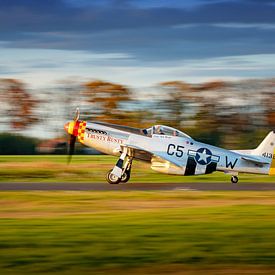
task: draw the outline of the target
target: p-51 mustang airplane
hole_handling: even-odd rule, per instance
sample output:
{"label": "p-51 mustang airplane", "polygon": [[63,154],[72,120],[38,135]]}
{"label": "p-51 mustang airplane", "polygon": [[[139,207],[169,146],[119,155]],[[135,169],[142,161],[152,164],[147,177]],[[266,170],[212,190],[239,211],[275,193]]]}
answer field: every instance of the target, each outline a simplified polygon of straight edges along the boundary
{"label": "p-51 mustang airplane", "polygon": [[88,122],[79,120],[79,110],[77,109],[74,120],[65,124],[64,128],[70,135],[70,141],[69,154],[71,159],[74,149],[76,138],[81,143],[109,155],[118,156],[119,158],[113,169],[108,172],[106,177],[108,182],[112,184],[117,184],[120,182],[127,182],[130,178],[133,158],[134,159],[150,162],[152,169],[158,172],[183,176],[209,174],[215,171],[220,171],[231,175],[231,183],[238,183],[238,173],[245,173],[275,175],[275,132],[271,131],[256,149],[248,150],[228,150],[202,143],[195,140],[186,134],[176,129],[166,126],[160,125],[156,125],[146,129],[141,129],[101,122]]}

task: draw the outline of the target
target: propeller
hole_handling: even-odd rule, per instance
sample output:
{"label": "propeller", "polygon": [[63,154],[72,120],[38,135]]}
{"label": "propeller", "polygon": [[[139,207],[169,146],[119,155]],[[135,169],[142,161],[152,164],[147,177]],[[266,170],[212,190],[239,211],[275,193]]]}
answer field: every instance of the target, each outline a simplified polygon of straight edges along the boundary
{"label": "propeller", "polygon": [[79,108],[77,106],[74,118],[75,123],[77,121],[78,121],[80,114]]}
{"label": "propeller", "polygon": [[65,130],[67,131],[70,136],[68,150],[68,159],[67,163],[70,164],[71,160],[75,150],[75,144],[77,136],[78,124],[78,120],[80,115],[79,108],[76,108],[75,116],[74,117],[73,121],[69,122],[67,122],[64,126]]}
{"label": "propeller", "polygon": [[68,164],[70,164],[72,159],[72,156],[74,153],[75,146],[76,136],[72,135],[70,135],[70,139],[68,153]]}

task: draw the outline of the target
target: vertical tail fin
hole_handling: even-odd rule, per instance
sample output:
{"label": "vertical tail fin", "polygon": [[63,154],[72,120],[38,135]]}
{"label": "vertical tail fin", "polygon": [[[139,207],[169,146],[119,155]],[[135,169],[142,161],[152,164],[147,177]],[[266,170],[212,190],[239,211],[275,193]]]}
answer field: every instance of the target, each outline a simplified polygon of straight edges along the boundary
{"label": "vertical tail fin", "polygon": [[275,144],[275,132],[273,131],[271,131],[260,144],[256,149],[254,149],[252,153],[255,155],[259,155],[268,157],[274,154]]}
{"label": "vertical tail fin", "polygon": [[269,172],[269,175],[275,175],[275,131],[271,131],[265,138],[257,148],[252,151],[252,154],[255,155],[260,155],[271,159],[271,164]]}

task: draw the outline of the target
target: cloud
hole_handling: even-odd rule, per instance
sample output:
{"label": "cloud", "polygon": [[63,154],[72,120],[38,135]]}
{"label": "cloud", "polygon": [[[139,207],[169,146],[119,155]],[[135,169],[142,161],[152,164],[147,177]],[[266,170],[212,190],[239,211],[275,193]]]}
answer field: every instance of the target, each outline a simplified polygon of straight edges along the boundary
{"label": "cloud", "polygon": [[189,82],[198,82],[216,79],[236,79],[262,77],[263,78],[272,77],[275,70],[275,54],[253,55],[247,55],[207,58],[195,58],[171,60],[151,61],[139,62],[132,58],[132,56],[114,53],[110,54],[100,54],[83,51],[74,51],[34,49],[0,49],[4,57],[1,61],[0,72],[6,77],[14,77],[22,80],[28,83],[33,87],[45,87],[52,83],[67,79],[79,81],[84,81],[94,79],[100,79],[117,82],[136,87],[149,86],[156,83],[173,80],[181,80]]}
{"label": "cloud", "polygon": [[21,34],[17,40],[12,41],[9,33],[6,38],[4,34],[1,38],[11,42],[5,42],[6,47],[50,49],[81,50],[104,54],[109,53],[118,53],[129,56],[137,62],[170,60],[213,57],[232,56],[230,55],[267,54],[274,53],[275,36],[272,24],[256,24],[218,23],[216,24],[200,24],[178,25],[174,27],[151,28],[141,29],[109,30],[88,33],[84,32],[57,32],[29,33]]}
{"label": "cloud", "polygon": [[[259,53],[261,48],[265,54],[270,52],[270,43],[274,42],[275,8],[268,5],[271,1],[261,2],[244,0],[234,1],[213,1],[209,0],[201,1],[184,1],[194,8],[188,9],[181,5],[182,1],[171,1],[163,0],[159,1],[113,0],[80,1],[72,0],[63,1],[59,0],[48,0],[44,1],[30,0],[1,0],[0,5],[0,21],[1,41],[6,43],[8,47],[67,49],[84,50],[103,52],[117,52],[126,53],[140,57],[147,58],[160,56],[170,58],[177,55],[181,57],[194,55],[203,56],[212,55],[218,52],[220,56],[224,54],[243,54],[244,49],[249,53]],[[227,45],[231,47],[231,53],[228,49]],[[203,47],[200,43],[206,43]]]}
{"label": "cloud", "polygon": [[246,28],[253,29],[272,30],[275,30],[275,23],[271,24],[263,23],[228,23],[218,23],[214,24],[211,24],[214,26],[223,28],[244,29],[248,29]]}
{"label": "cloud", "polygon": [[[151,83],[169,79],[186,77],[190,79],[220,76],[229,77],[247,76],[270,75],[272,71],[251,69],[244,66],[244,60],[231,58],[247,56],[252,59],[256,56],[272,55],[273,60],[275,37],[275,8],[272,1],[240,0],[190,0],[186,1],[170,0],[154,0],[150,1],[140,0],[48,0],[44,1],[30,0],[0,0],[0,29],[1,33],[0,42],[2,56],[5,49],[10,51],[4,53],[11,62],[4,58],[0,59],[1,73],[9,72],[13,76],[19,75],[35,82],[39,79],[53,79],[71,75],[90,75],[97,77],[129,83],[148,83],[151,77]],[[195,67],[204,63],[229,56],[234,64],[234,69],[216,69],[212,64],[208,69]],[[237,69],[238,61],[242,69]],[[246,68],[250,73],[245,74]],[[258,60],[255,64],[260,64]]]}
{"label": "cloud", "polygon": [[[13,1],[2,1],[0,7],[0,31],[7,31],[42,32],[49,31],[86,31],[93,32],[114,29],[127,29],[151,27],[165,27],[181,24],[204,23],[230,23],[234,22],[245,23],[274,23],[275,19],[274,14],[275,8],[263,3],[241,1],[235,2],[218,2],[195,5],[193,9],[187,9],[176,5],[155,7],[155,6],[147,7],[145,0],[139,6],[127,5],[99,5],[81,6],[78,7],[71,5],[67,2],[59,0],[54,0],[40,1],[30,0],[22,1],[17,0]],[[122,1],[126,3],[133,3],[128,1]],[[176,3],[181,1],[173,1]]]}

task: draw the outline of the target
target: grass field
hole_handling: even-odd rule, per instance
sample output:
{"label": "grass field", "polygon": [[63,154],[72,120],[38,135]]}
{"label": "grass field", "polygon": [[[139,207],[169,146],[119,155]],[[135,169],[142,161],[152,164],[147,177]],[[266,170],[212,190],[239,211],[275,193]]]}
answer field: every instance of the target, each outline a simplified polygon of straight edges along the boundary
{"label": "grass field", "polygon": [[[113,191],[92,192],[70,191],[0,192],[0,274],[176,274],[275,274],[275,192],[236,192],[160,191],[129,191],[125,192]],[[61,181],[105,182],[105,174],[116,162],[116,158],[104,156],[75,156],[71,165],[67,166],[65,156],[0,156],[0,178],[2,182],[21,181],[46,182]],[[164,175],[153,172],[147,164],[135,162],[132,175],[132,182],[161,182],[206,181],[229,181],[230,177],[219,173],[207,176],[185,177]],[[241,181],[265,181],[274,182],[274,177],[241,175]]]}
{"label": "grass field", "polygon": [[[6,182],[11,181],[36,182],[34,181],[45,182],[63,181],[68,182],[72,181],[81,182],[106,182],[105,178],[106,172],[112,169],[118,158],[107,156],[74,156],[71,164],[67,166],[67,157],[54,155],[50,156],[44,155],[46,156],[0,156],[0,181]],[[209,175],[194,176],[190,177],[174,176],[156,173],[150,169],[150,164],[135,161],[133,164],[131,182],[194,182],[199,181],[230,182],[230,176],[219,172]],[[256,175],[241,175],[239,179],[243,182],[275,182],[275,177]]]}
{"label": "grass field", "polygon": [[55,192],[0,192],[0,274],[196,274],[275,274],[275,192],[196,192],[192,191],[140,192],[68,192],[59,191]]}

